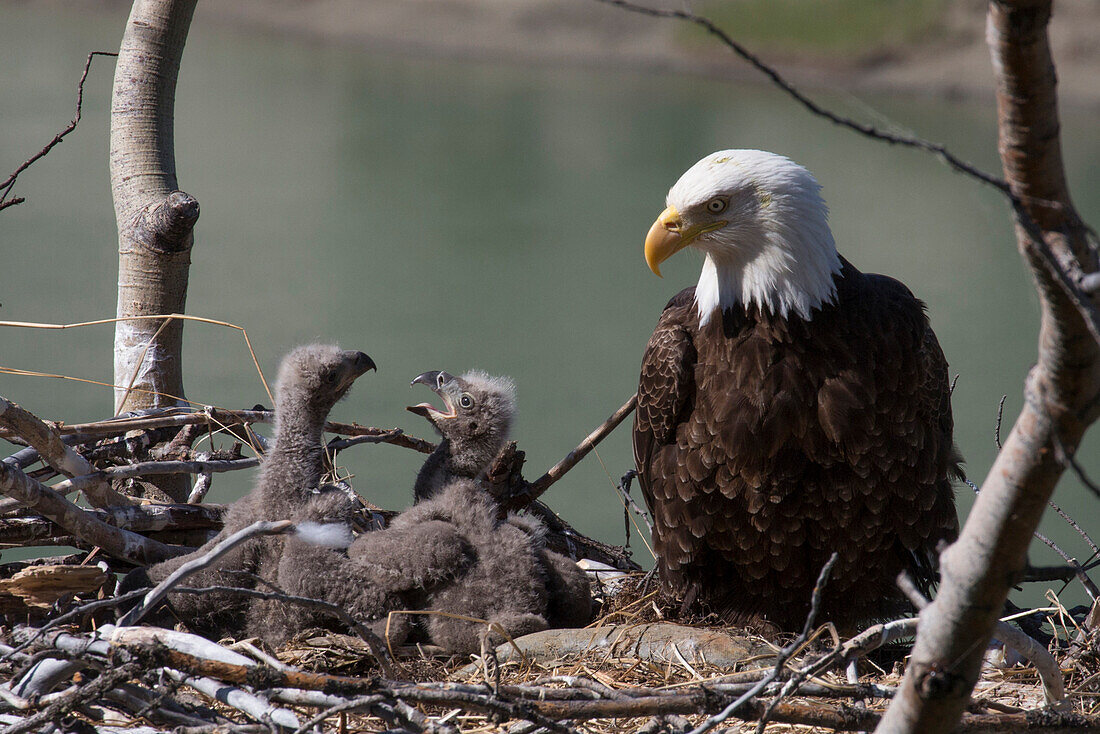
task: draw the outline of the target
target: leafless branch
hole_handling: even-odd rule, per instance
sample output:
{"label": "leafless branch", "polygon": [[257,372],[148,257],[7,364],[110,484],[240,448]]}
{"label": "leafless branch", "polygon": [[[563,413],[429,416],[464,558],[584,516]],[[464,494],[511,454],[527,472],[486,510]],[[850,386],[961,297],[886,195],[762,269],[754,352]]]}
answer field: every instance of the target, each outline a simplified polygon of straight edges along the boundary
{"label": "leafless branch", "polygon": [[[116,436],[133,431],[193,425],[205,425],[213,429],[258,423],[270,423],[274,421],[274,412],[267,410],[230,410],[208,406],[199,412],[173,407],[143,411],[143,415],[114,418],[79,424],[61,424],[56,427],[62,436],[76,435],[86,441],[97,437]],[[326,431],[347,436],[377,436],[383,442],[426,453],[434,452],[435,444],[429,441],[404,434],[397,429],[386,429],[330,421],[325,424]],[[8,439],[16,435],[0,428],[0,438]]]}
{"label": "leafless branch", "polygon": [[551,486],[585,457],[597,445],[632,413],[637,403],[637,395],[635,394],[594,430],[575,448],[534,482],[526,483],[519,476],[517,486],[505,487],[499,496],[501,504],[506,510],[515,510],[524,508],[536,500]]}
{"label": "leafless branch", "polygon": [[677,19],[694,24],[716,38],[734,53],[767,77],[778,87],[811,113],[866,136],[883,142],[924,151],[936,155],[953,169],[994,187],[1009,196],[1013,196],[1007,181],[981,170],[954,155],[943,145],[912,136],[901,136],[885,132],[872,125],[861,123],[828,110],[800,91],[777,71],[732,38],[712,21],[707,18],[688,11],[647,7],[627,0],[598,0],[636,13],[661,18]]}
{"label": "leafless branch", "polygon": [[1092,273],[1084,271],[1078,263],[1064,263],[1054,254],[1027,206],[1042,207],[1058,211],[1095,241],[1097,236],[1094,230],[1086,225],[1071,207],[1061,202],[1023,194],[1003,179],[981,170],[956,156],[943,145],[912,136],[897,135],[885,132],[874,126],[844,117],[823,107],[796,88],[773,68],[732,38],[708,18],[683,10],[654,8],[637,4],[628,0],[598,0],[627,10],[654,17],[676,19],[692,23],[718,39],[724,45],[767,77],[778,87],[811,113],[872,139],[934,154],[954,170],[999,190],[1009,201],[1018,224],[1028,235],[1030,249],[1048,270],[1081,315],[1092,337],[1100,343],[1100,310],[1091,298],[1089,289],[1097,282]]}
{"label": "leafless branch", "polygon": [[0,210],[22,203],[25,199],[21,197],[9,198],[8,197],[17,180],[18,176],[37,161],[46,155],[70,133],[74,130],[81,118],[84,89],[84,85],[89,73],[92,61],[95,56],[117,57],[118,53],[110,52],[95,51],[88,54],[78,85],[76,108],[75,114],[70,123],[39,151],[21,165],[0,184]]}
{"label": "leafless branch", "polygon": [[383,672],[390,677],[403,677],[403,669],[399,663],[390,656],[383,640],[338,605],[317,599],[289,594],[281,590],[263,591],[241,587],[213,586],[200,588],[182,587],[172,588],[172,593],[204,594],[217,592],[232,593],[259,599],[276,601],[314,608],[328,613],[342,622],[359,636],[371,651]]}
{"label": "leafless branch", "polygon": [[994,438],[996,446],[999,451],[1002,448],[1001,435],[1000,435],[1005,402],[1008,396],[1004,394],[999,402],[995,426],[994,429]]}
{"label": "leafless branch", "polygon": [[[834,552],[823,567],[812,592],[811,607],[804,624],[802,632],[796,639],[782,649],[777,656],[775,666],[770,674],[728,705],[716,715],[709,718],[690,732],[690,734],[704,734],[727,720],[742,706],[751,700],[780,675],[787,662],[808,640],[819,610],[823,589],[838,558],[838,554]],[[760,715],[760,719],[763,724],[775,710],[782,696],[770,703]]]}
{"label": "leafless branch", "polygon": [[635,394],[606,420],[589,434],[583,441],[564,458],[552,467],[541,477],[533,482],[527,496],[529,501],[536,499],[570,469],[578,463],[601,441],[609,434],[627,417],[633,412],[637,404],[637,395]]}
{"label": "leafless branch", "polygon": [[238,545],[260,535],[282,534],[294,530],[294,523],[287,520],[280,521],[258,521],[236,532],[214,545],[208,552],[182,565],[162,581],[145,596],[142,601],[119,620],[119,626],[129,626],[137,623],[168,594],[170,590],[192,574],[210,566],[226,553]]}

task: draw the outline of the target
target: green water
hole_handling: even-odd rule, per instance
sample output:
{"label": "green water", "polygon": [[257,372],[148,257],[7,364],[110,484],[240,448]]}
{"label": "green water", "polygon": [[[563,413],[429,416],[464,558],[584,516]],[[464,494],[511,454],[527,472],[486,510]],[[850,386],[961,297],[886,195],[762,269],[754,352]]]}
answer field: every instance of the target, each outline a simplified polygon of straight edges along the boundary
{"label": "green water", "polygon": [[[520,415],[513,435],[527,453],[529,479],[543,472],[632,394],[643,346],[666,299],[696,279],[700,260],[687,253],[667,263],[660,281],[645,267],[640,244],[672,181],[702,154],[728,146],[780,151],[811,168],[822,182],[841,252],[863,270],[892,273],[925,299],[945,353],[960,377],[954,398],[957,440],[975,480],[981,481],[994,458],[993,426],[1000,397],[1007,393],[1005,433],[1021,403],[1021,383],[1036,351],[1037,301],[1015,248],[1005,206],[997,195],[953,173],[928,156],[874,143],[815,119],[770,88],[611,69],[427,61],[236,32],[196,21],[184,58],[177,102],[176,149],[180,186],[201,201],[187,312],[245,326],[269,377],[284,351],[309,340],[333,340],[370,353],[381,369],[364,378],[333,417],[429,435],[427,424],[403,408],[430,396],[407,382],[423,370],[480,368],[513,376],[519,387]],[[87,86],[83,120],[74,135],[19,179],[25,204],[0,212],[0,319],[63,323],[115,315],[116,244],[107,170],[107,127],[112,60],[97,59]],[[87,51],[116,49],[126,9],[60,14],[4,3],[0,8],[0,172],[7,174],[70,119],[79,72]],[[987,170],[998,170],[993,104],[825,94],[826,105],[936,139]],[[237,408],[267,401],[238,331],[190,324],[185,337],[187,395],[196,402]],[[621,429],[551,491],[547,501],[584,532],[622,543],[624,517],[611,483],[632,465],[628,433]],[[112,328],[95,327],[65,331],[0,331],[0,365],[110,381]],[[106,387],[0,374],[0,393],[46,418],[82,421],[109,415],[112,394]],[[341,455],[361,494],[383,507],[407,503],[421,455],[388,446],[360,446]],[[1086,220],[1100,222],[1100,133],[1086,111],[1063,113],[1065,150],[1075,199]],[[1055,497],[1083,526],[1100,536],[1095,500],[1068,478]],[[1044,520],[1044,531],[1081,559],[1088,547],[1054,515]],[[209,499],[227,502],[246,489],[249,478],[217,476]],[[1079,456],[1099,476],[1093,436]],[[1033,562],[1053,562],[1055,556],[1036,546]],[[963,487],[958,499],[968,509],[972,492]]]}

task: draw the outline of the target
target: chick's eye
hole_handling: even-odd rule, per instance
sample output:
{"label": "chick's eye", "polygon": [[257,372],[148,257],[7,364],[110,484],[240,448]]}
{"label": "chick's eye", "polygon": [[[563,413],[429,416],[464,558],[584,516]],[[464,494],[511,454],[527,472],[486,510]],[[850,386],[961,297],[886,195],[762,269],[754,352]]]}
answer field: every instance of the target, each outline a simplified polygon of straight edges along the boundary
{"label": "chick's eye", "polygon": [[323,373],[322,378],[326,383],[335,383],[337,376],[336,371],[330,370]]}
{"label": "chick's eye", "polygon": [[707,203],[707,208],[709,212],[717,214],[725,210],[729,202],[723,198],[719,197],[711,200]]}
{"label": "chick's eye", "polygon": [[468,394],[463,394],[460,398],[459,402],[461,407],[466,409],[470,408],[474,405],[474,401],[472,397]]}

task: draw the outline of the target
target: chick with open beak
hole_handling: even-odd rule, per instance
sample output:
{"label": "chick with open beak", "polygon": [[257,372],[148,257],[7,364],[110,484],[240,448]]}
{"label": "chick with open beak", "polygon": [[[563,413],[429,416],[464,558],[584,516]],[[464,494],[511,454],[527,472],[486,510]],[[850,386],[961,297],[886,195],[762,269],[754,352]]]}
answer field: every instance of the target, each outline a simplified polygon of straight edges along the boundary
{"label": "chick with open beak", "polygon": [[439,396],[444,404],[441,410],[426,402],[407,407],[409,411],[425,417],[442,437],[440,444],[420,470],[414,489],[414,496],[417,502],[431,496],[455,478],[479,479],[507,440],[516,411],[515,385],[508,377],[494,377],[480,371],[470,371],[458,377],[443,371],[430,371],[417,376],[410,385],[424,384]]}

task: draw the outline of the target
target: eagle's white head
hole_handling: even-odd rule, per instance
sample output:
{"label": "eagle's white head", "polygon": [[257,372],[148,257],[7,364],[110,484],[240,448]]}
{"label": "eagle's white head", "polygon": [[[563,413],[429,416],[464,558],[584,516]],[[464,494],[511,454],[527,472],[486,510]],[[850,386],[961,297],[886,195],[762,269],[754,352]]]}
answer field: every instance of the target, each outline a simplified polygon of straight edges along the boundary
{"label": "eagle's white head", "polygon": [[659,264],[689,244],[706,255],[696,292],[696,300],[701,326],[718,310],[753,305],[782,317],[794,315],[810,320],[813,310],[835,298],[834,276],[842,267],[827,220],[828,209],[820,195],[820,185],[809,171],[781,155],[755,150],[725,150],[708,155],[685,172],[667,194],[666,207],[651,228],[645,241],[645,255],[650,268],[660,277]]}

